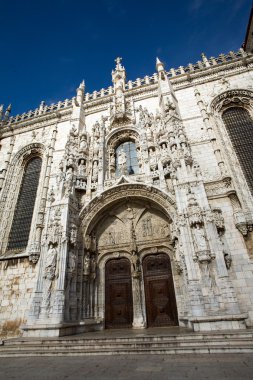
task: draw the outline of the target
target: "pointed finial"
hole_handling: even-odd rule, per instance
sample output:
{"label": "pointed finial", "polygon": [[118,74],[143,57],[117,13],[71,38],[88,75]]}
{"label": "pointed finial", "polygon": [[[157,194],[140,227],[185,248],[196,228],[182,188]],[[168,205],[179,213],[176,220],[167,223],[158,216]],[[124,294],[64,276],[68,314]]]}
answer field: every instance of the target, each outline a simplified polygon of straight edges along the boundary
{"label": "pointed finial", "polygon": [[84,80],[80,83],[79,87],[80,89],[84,90],[85,86],[85,81]]}
{"label": "pointed finial", "polygon": [[116,69],[122,69],[122,65],[121,64],[122,58],[121,57],[117,57],[115,60],[116,64]]}
{"label": "pointed finial", "polygon": [[156,67],[157,71],[164,71],[164,65],[163,64],[157,56],[156,61]]}

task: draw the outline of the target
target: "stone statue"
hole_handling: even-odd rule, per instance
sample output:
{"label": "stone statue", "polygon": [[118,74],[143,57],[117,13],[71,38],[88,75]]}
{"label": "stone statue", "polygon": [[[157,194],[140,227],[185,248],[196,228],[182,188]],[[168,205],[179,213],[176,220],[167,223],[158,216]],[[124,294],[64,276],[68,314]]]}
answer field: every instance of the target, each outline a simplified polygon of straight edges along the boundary
{"label": "stone statue", "polygon": [[74,274],[76,270],[76,262],[77,258],[75,252],[72,250],[69,251],[68,264],[68,272],[71,278]]}
{"label": "stone statue", "polygon": [[121,148],[118,154],[118,163],[120,174],[125,175],[123,174],[127,174],[127,156],[123,149],[124,148]]}
{"label": "stone statue", "polygon": [[97,181],[98,177],[98,162],[96,161],[94,161],[93,166],[92,180],[95,181]]}
{"label": "stone statue", "polygon": [[206,237],[205,234],[204,229],[198,224],[196,224],[196,225],[193,229],[194,242],[197,250],[199,251],[208,250]]}
{"label": "stone statue", "polygon": [[85,176],[86,174],[86,167],[85,162],[82,158],[78,167],[78,174],[81,176]]}
{"label": "stone statue", "polygon": [[90,256],[88,252],[84,257],[83,270],[83,274],[86,276],[90,274]]}
{"label": "stone statue", "polygon": [[57,252],[56,248],[54,248],[52,243],[50,243],[48,251],[46,257],[44,272],[44,278],[49,280],[51,281],[54,279],[55,275],[57,259]]}
{"label": "stone statue", "polygon": [[80,144],[79,151],[83,153],[87,151],[87,147],[88,147],[85,134],[83,134],[82,133],[81,138]]}
{"label": "stone statue", "polygon": [[131,261],[133,266],[134,272],[140,272],[140,260],[138,255],[135,251],[131,256]]}
{"label": "stone statue", "polygon": [[49,246],[46,256],[44,270],[43,276],[44,280],[43,294],[42,303],[42,308],[45,308],[46,313],[47,312],[49,311],[51,294],[51,289],[52,283],[56,276],[57,258],[57,249],[55,248],[54,247],[52,243],[50,243]]}
{"label": "stone statue", "polygon": [[64,188],[65,186],[65,194],[68,195],[70,194],[72,189],[74,176],[73,169],[72,167],[69,167],[67,170],[66,174]]}

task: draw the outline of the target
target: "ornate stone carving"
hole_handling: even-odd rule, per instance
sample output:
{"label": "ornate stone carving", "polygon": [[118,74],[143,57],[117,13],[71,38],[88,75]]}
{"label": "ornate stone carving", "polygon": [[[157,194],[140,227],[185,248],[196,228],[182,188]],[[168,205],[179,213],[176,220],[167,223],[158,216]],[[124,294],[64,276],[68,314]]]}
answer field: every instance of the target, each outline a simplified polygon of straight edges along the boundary
{"label": "ornate stone carving", "polygon": [[52,283],[56,276],[57,262],[57,258],[58,252],[56,247],[51,243],[50,242],[46,255],[44,268],[43,277],[44,278],[43,293],[42,303],[41,307],[45,314],[49,314],[50,307],[51,291]]}
{"label": "ornate stone carving", "polygon": [[228,106],[230,106],[234,104],[239,105],[237,104],[247,105],[251,102],[250,101],[253,97],[253,92],[249,90],[243,89],[234,89],[222,93],[218,96],[216,97],[212,103],[212,107],[218,112]]}

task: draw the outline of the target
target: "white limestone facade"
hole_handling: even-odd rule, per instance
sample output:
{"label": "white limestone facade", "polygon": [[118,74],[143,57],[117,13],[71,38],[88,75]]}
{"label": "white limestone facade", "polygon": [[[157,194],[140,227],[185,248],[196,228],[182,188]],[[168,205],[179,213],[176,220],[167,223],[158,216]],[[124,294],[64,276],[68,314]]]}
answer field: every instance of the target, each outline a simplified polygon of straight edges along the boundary
{"label": "white limestone facade", "polygon": [[[204,54],[196,64],[167,71],[157,58],[155,74],[135,81],[126,81],[126,71],[118,57],[112,75],[112,87],[86,94],[84,81],[79,86],[75,97],[49,106],[42,103],[37,110],[11,117],[9,107],[5,112],[1,107],[0,150],[0,327],[2,336],[57,336],[114,327],[145,328],[152,326],[177,325],[191,328],[195,331],[242,329],[253,326],[253,213],[252,184],[238,152],[245,149],[239,131],[237,147],[232,140],[222,113],[237,108],[244,109],[253,121],[253,55],[241,50],[209,59]],[[41,164],[38,183],[32,191],[36,193],[33,208],[28,236],[25,243],[11,236],[22,236],[22,222],[25,218],[15,225],[28,164],[39,157]]]}

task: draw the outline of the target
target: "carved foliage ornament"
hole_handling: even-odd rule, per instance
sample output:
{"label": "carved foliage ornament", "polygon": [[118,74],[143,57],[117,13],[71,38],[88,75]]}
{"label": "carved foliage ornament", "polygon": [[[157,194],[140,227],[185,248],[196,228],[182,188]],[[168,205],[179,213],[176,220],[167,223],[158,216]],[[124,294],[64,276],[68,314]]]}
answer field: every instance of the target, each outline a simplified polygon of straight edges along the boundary
{"label": "carved foliage ornament", "polygon": [[224,108],[228,106],[233,104],[242,105],[248,105],[252,99],[253,97],[253,92],[249,90],[245,90],[235,89],[237,90],[232,90],[224,92],[215,98],[212,103],[211,106],[215,111],[219,112]]}

